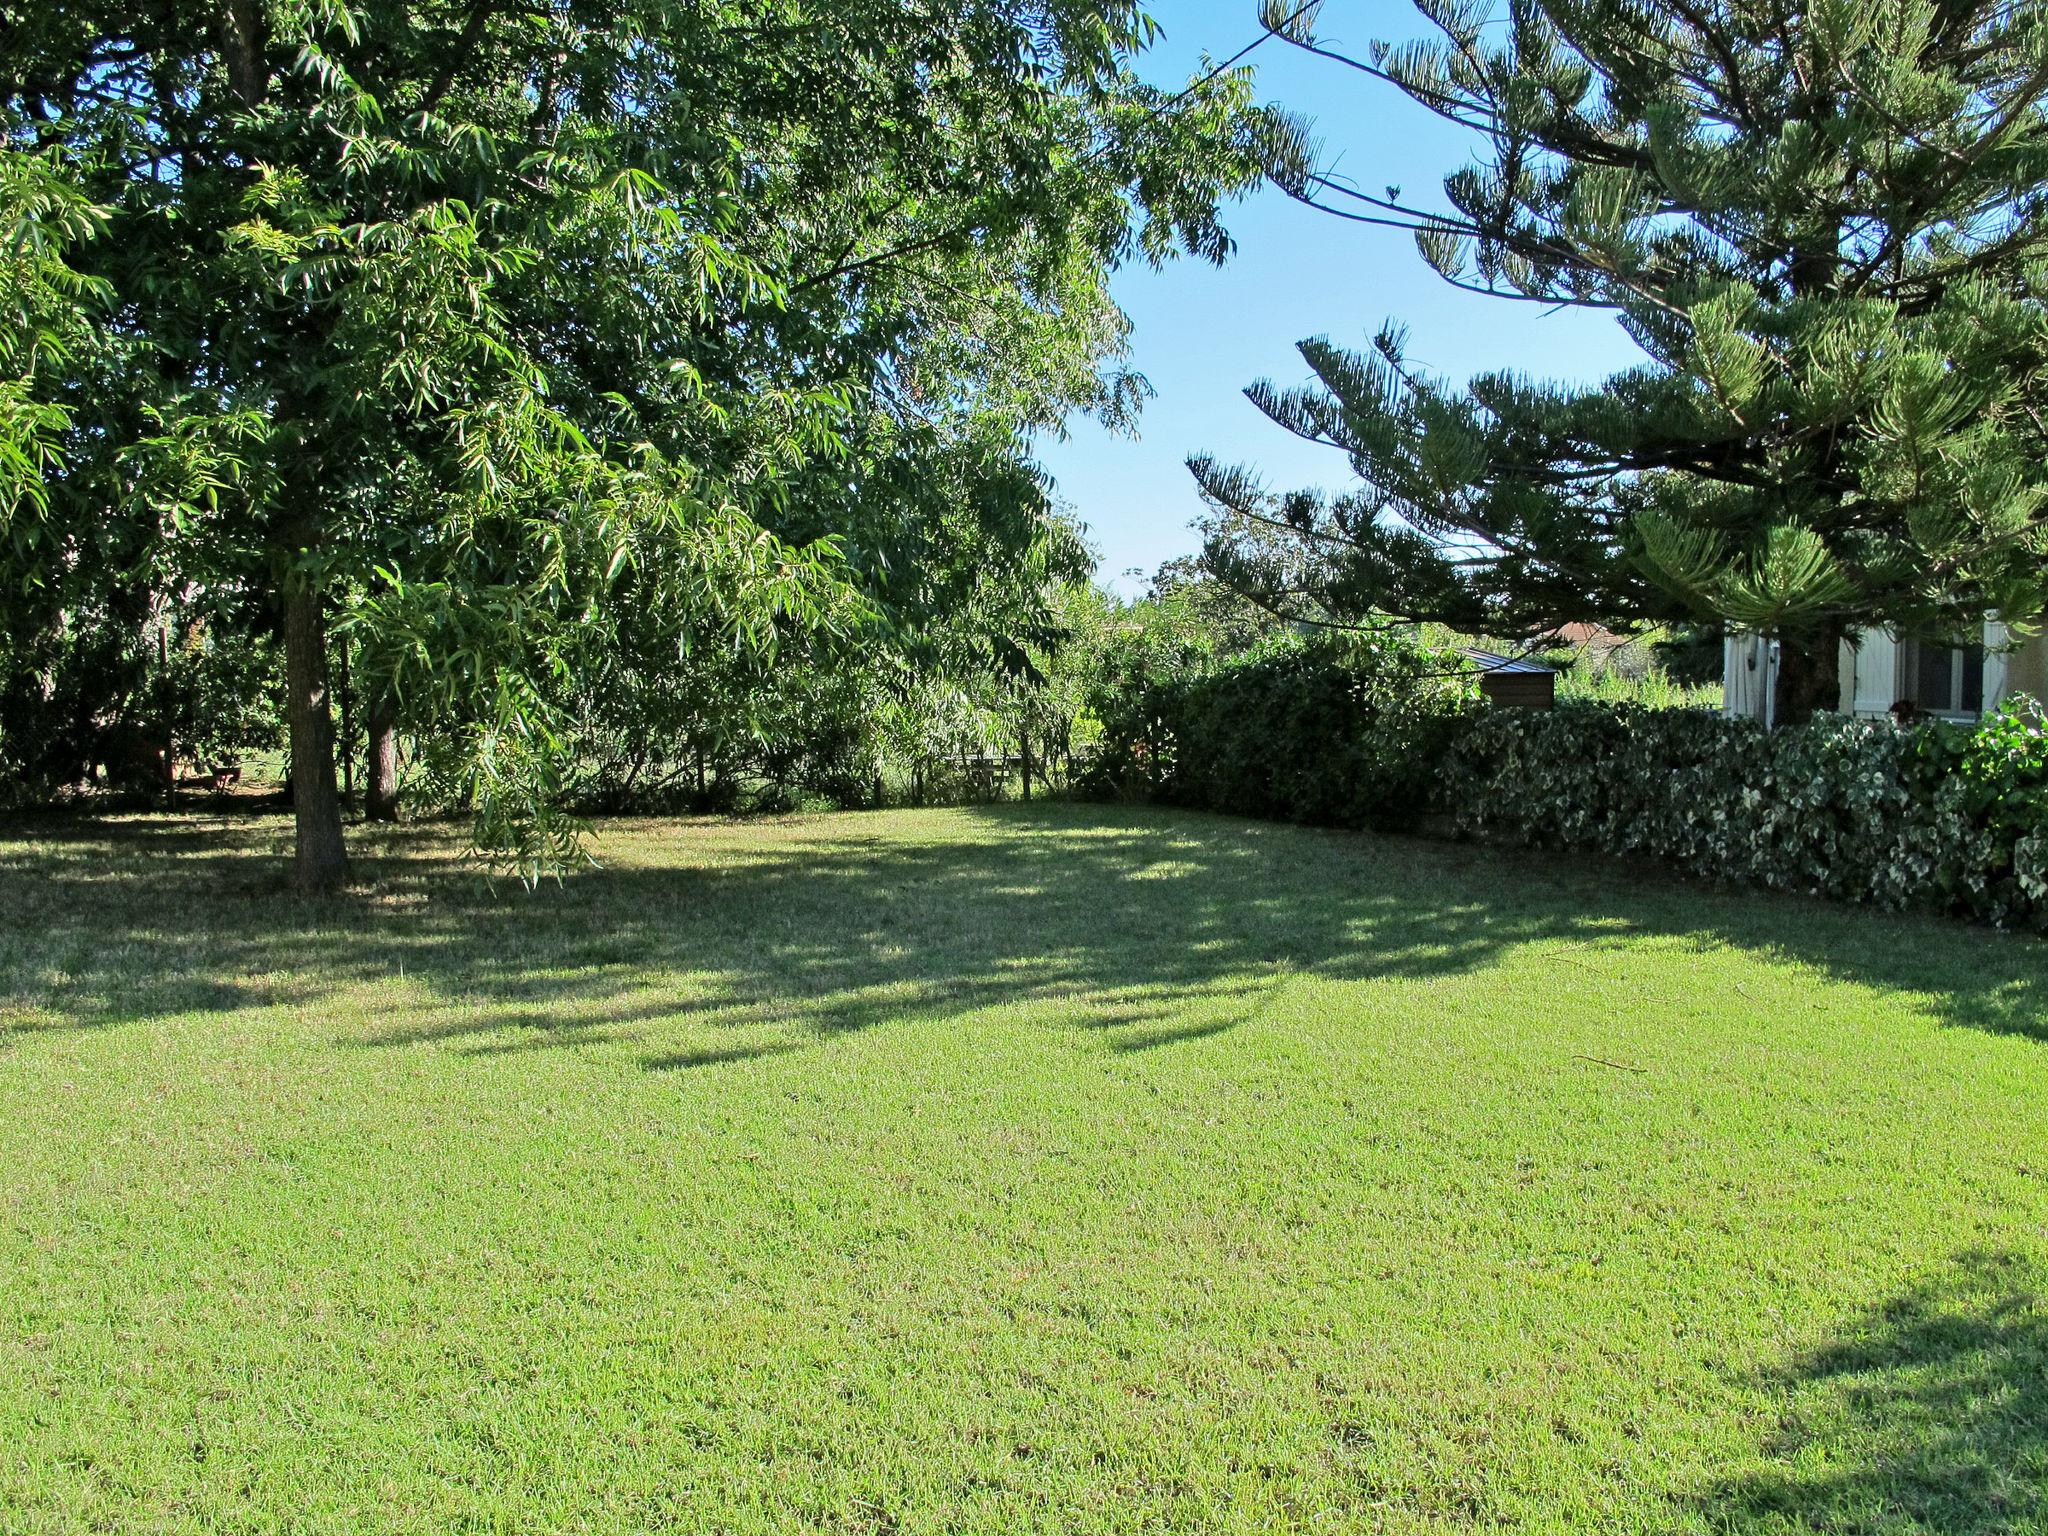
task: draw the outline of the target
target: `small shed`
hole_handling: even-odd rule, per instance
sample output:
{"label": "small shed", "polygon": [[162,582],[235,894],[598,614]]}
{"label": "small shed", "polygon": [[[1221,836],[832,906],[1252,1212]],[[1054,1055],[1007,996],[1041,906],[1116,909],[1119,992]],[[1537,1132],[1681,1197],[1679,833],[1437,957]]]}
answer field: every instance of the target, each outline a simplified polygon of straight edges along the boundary
{"label": "small shed", "polygon": [[1555,702],[1556,670],[1533,660],[1508,657],[1474,649],[1465,649],[1463,655],[1479,669],[1479,681],[1482,694],[1489,702],[1502,706],[1535,709],[1551,709]]}

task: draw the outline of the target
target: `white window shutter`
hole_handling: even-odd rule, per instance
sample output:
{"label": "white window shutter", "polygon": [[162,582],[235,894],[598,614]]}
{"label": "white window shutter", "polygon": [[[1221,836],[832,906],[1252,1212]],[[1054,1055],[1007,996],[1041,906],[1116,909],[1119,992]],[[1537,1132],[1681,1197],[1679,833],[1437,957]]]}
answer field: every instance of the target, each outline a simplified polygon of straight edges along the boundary
{"label": "white window shutter", "polygon": [[1994,711],[2006,693],[2008,680],[2008,656],[2004,648],[2009,644],[2009,634],[2002,622],[1995,617],[1985,621],[1983,639],[1985,650],[1983,682],[1983,712],[1987,715]]}
{"label": "white window shutter", "polygon": [[1894,703],[1903,696],[1898,677],[1900,646],[1898,641],[1884,630],[1874,628],[1865,632],[1857,644],[1855,662],[1854,713],[1863,716],[1880,716],[1888,713]]}

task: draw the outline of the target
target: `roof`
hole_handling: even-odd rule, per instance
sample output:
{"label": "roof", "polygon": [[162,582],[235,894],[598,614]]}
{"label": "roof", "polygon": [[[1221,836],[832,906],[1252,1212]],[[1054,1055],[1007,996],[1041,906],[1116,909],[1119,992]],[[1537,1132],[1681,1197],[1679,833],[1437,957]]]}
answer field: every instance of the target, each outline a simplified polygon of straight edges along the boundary
{"label": "roof", "polygon": [[1556,669],[1526,658],[1513,658],[1475,649],[1467,648],[1462,651],[1465,658],[1477,664],[1481,670],[1489,673],[1554,674]]}
{"label": "roof", "polygon": [[1603,652],[1626,648],[1640,642],[1642,636],[1619,634],[1599,624],[1576,622],[1560,626],[1551,637],[1561,644],[1577,649]]}

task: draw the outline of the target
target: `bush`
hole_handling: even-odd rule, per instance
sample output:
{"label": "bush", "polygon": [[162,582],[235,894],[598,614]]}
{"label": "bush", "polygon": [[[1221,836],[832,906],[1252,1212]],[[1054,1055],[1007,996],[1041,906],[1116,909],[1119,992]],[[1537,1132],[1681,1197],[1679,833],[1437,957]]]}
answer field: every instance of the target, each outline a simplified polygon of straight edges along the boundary
{"label": "bush", "polygon": [[1223,661],[1146,642],[1105,666],[1093,706],[1102,728],[1102,744],[1082,788],[1099,795],[1144,795],[1170,803],[1247,815],[1342,826],[1399,827],[1428,808],[1439,763],[1477,697],[1476,683],[1454,658],[1388,635],[1309,639],[1283,636]]}
{"label": "bush", "polygon": [[174,763],[232,762],[245,755],[274,748],[283,739],[280,648],[272,637],[182,611],[164,618],[90,611],[62,613],[41,627],[28,626],[0,638],[0,807],[45,804],[92,779],[102,765],[112,789],[154,797],[164,793]]}
{"label": "bush", "polygon": [[1088,793],[1335,826],[1401,828],[1435,812],[1461,834],[1530,846],[1654,858],[1690,875],[1885,907],[1942,910],[1998,924],[2048,929],[2048,720],[2031,701],[2012,701],[1980,726],[1934,721],[1909,726],[1828,716],[1780,733],[1710,711],[1568,700],[1549,712],[1473,706],[1477,690],[1452,657],[1382,635],[1350,640],[1283,638],[1229,659],[1135,628],[1098,659],[1089,704],[1102,730],[1101,747],[1079,786]]}
{"label": "bush", "polygon": [[1776,733],[1710,713],[1566,704],[1550,712],[1488,711],[1473,717],[1448,754],[1443,801],[1460,832],[1531,845],[1655,857],[1694,875],[1895,908],[1938,908],[2001,924],[2048,925],[2048,735],[2037,706],[2014,702],[1980,728],[1933,722],[1902,729],[1890,723],[1828,718]]}

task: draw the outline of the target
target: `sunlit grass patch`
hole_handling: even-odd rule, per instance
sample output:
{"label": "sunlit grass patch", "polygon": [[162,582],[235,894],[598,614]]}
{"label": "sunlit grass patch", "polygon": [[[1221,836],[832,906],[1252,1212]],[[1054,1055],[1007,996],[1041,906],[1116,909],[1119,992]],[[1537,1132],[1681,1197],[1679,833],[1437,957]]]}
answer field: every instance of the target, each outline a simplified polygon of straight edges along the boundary
{"label": "sunlit grass patch", "polygon": [[318,906],[282,894],[279,822],[172,819],[34,824],[0,847],[0,1531],[531,1530],[1058,1532],[2048,1530],[2040,1309],[2048,1251],[2048,1040],[2039,945],[1968,928],[1682,886],[1612,867],[1164,813],[1056,806],[607,826],[598,869],[555,891],[485,890],[434,828],[364,833],[357,890]]}

